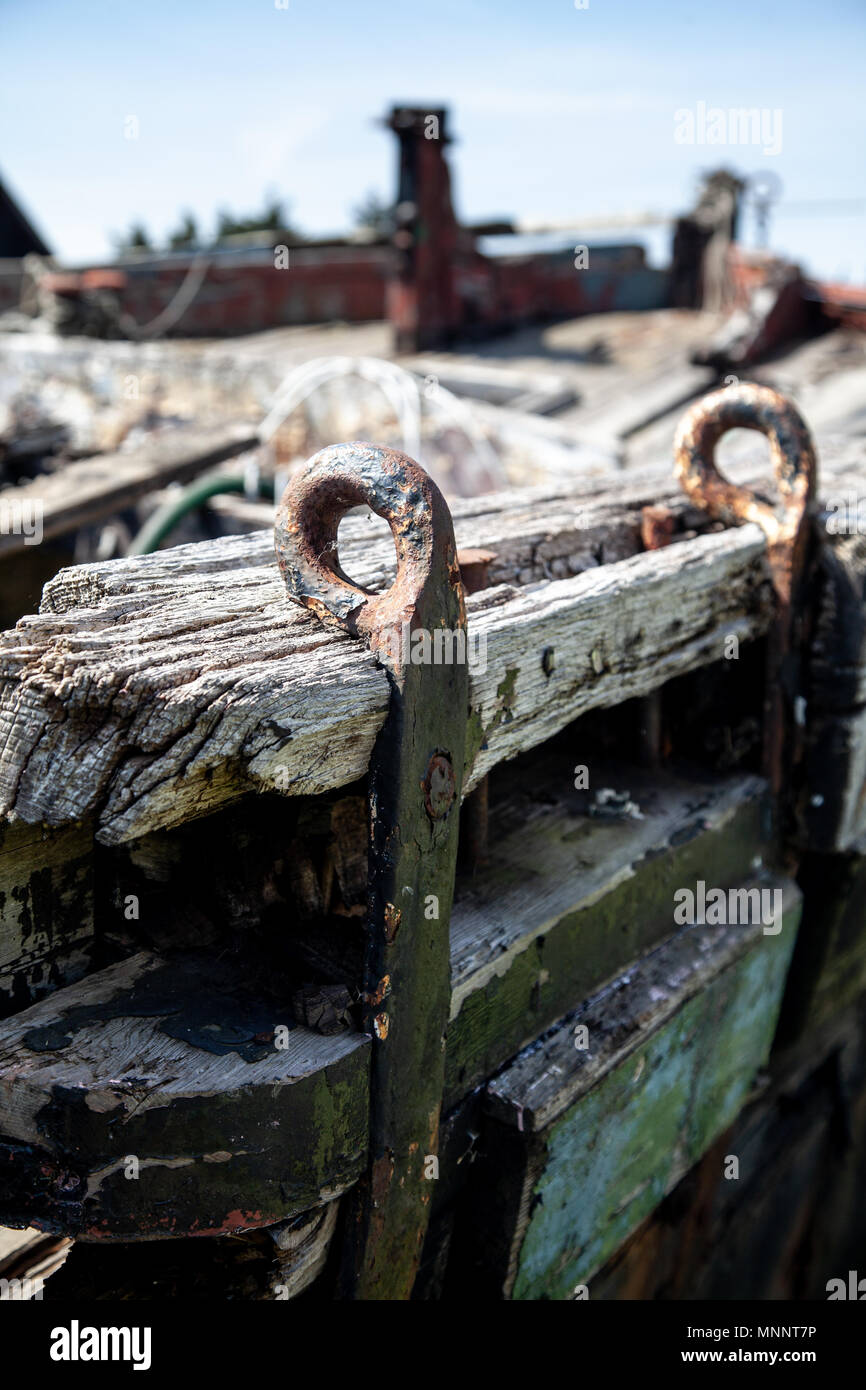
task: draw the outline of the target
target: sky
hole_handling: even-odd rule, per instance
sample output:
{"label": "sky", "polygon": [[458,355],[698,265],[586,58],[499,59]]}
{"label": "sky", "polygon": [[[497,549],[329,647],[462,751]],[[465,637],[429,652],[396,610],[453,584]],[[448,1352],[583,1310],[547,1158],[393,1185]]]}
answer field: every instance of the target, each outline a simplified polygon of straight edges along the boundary
{"label": "sky", "polygon": [[[823,277],[866,283],[866,0],[729,0],[723,5],[666,0],[537,0],[210,0],[0,0],[0,173],[61,260],[88,264],[110,256],[113,235],[141,219],[157,241],[165,238],[188,208],[209,231],[221,207],[243,214],[257,211],[270,193],[285,199],[294,223],[311,235],[348,229],[355,208],[371,190],[390,201],[395,187],[395,138],[379,124],[390,104],[450,105],[456,141],[450,150],[457,214],[466,222],[503,215],[537,222],[651,211],[672,215],[690,207],[700,170],[724,163],[747,175],[770,170],[782,180],[782,197],[771,223],[771,245]],[[742,144],[726,113],[738,107],[763,111],[766,139]],[[684,143],[689,119],[695,136],[722,138],[723,144]],[[746,217],[743,240],[753,241],[754,221]],[[666,237],[652,242],[664,256]]]}

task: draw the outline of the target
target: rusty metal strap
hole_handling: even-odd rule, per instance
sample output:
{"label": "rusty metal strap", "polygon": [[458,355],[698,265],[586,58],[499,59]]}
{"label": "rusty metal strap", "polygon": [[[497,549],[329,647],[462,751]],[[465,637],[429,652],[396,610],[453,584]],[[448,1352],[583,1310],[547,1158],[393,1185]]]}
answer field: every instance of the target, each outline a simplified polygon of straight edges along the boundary
{"label": "rusty metal strap", "polygon": [[[391,687],[390,710],[374,747],[369,776],[370,818],[367,943],[363,1000],[364,1027],[372,1036],[370,1167],[353,1195],[341,1285],[343,1296],[362,1299],[408,1299],[420,1259],[432,1189],[428,1160],[436,1155],[450,996],[449,931],[468,702],[464,601],[450,514],[440,491],[421,468],[400,452],[358,442],[324,449],[290,482],[277,513],[275,540],[278,560],[292,600],[310,609],[324,623],[364,639],[385,668]],[[356,505],[366,505],[389,522],[396,547],[398,575],[389,591],[374,596],[354,584],[339,566],[336,535],[341,518]]]}
{"label": "rusty metal strap", "polygon": [[[757,523],[766,535],[771,580],[775,595],[775,620],[769,636],[764,719],[764,769],[777,799],[781,820],[786,814],[784,803],[790,791],[792,773],[802,753],[796,700],[804,698],[805,682],[801,663],[804,645],[802,592],[810,539],[810,507],[816,491],[817,459],[809,430],[795,406],[777,391],[752,383],[738,383],[707,395],[688,410],[680,422],[675,439],[675,471],[688,497],[714,518],[733,525],[748,521]],[[735,428],[756,430],[767,436],[780,499],[778,508],[758,497],[751,489],[731,483],[717,470],[714,450],[724,434]]]}

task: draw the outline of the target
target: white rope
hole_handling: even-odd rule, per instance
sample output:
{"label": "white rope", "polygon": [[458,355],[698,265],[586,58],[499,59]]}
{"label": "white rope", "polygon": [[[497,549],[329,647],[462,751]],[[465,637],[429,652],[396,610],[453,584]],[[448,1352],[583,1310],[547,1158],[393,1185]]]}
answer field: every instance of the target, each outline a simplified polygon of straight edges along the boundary
{"label": "white rope", "polygon": [[[300,403],[329,381],[354,376],[378,386],[391,406],[397,420],[404,452],[417,461],[423,463],[421,425],[424,402],[418,378],[397,364],[376,358],[335,356],[315,359],[294,368],[286,375],[275,393],[271,407],[259,427],[258,434],[263,443],[268,443],[286,419]],[[470,407],[447,389],[437,384],[435,391],[427,400],[431,407],[440,409],[454,420],[468,437],[480,462],[497,473],[501,473],[501,463]]]}

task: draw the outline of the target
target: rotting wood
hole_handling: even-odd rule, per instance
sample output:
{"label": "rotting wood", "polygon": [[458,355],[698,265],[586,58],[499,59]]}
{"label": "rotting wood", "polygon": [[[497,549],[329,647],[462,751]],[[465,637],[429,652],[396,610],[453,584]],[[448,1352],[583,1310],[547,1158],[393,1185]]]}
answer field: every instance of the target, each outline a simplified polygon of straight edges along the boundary
{"label": "rotting wood", "polygon": [[[763,936],[761,925],[688,928],[674,936],[519,1056],[486,1090],[487,1123],[480,1143],[487,1159],[474,1166],[472,1192],[466,1208],[474,1260],[465,1275],[476,1297],[567,1300],[602,1265],[737,1114],[770,1047],[799,916],[800,897],[793,884],[771,878],[769,887],[784,889],[785,913],[778,936]],[[575,1027],[587,1027],[588,1047],[577,1049]]]}
{"label": "rotting wood", "polygon": [[41,1232],[31,1227],[21,1231],[0,1228],[0,1301],[11,1301],[41,1299],[44,1293],[44,1283],[63,1266],[73,1244],[70,1238]]}
{"label": "rotting wood", "polygon": [[221,1237],[150,1240],[118,1243],[75,1241],[66,1266],[45,1286],[45,1301],[63,1302],[70,1299],[80,1303],[104,1299],[109,1289],[113,1298],[131,1302],[166,1301],[284,1301],[295,1298],[315,1283],[323,1271],[334,1236],[340,1202],[335,1199],[278,1225]]}
{"label": "rotting wood", "polygon": [[[42,612],[0,637],[0,806],[8,814],[59,826],[94,812],[98,839],[111,844],[212,811],[250,789],[277,788],[297,795],[346,784],[363,774],[387,705],[387,680],[371,656],[358,652],[340,634],[326,634],[307,617],[286,610],[265,533],[175,549],[142,559],[85,566],[63,572],[47,587]],[[583,709],[617,700],[621,675],[633,694],[647,693],[673,675],[719,655],[724,634],[743,641],[763,634],[771,617],[762,537],[747,528],[675,543],[666,554],[635,559],[630,570],[611,562],[640,555],[640,505],[648,493],[584,500],[568,489],[460,504],[456,539],[493,549],[492,590],[468,600],[469,629],[498,653],[485,674],[470,672],[477,739],[488,743],[466,778],[467,791],[497,762],[535,744]],[[379,589],[393,576],[393,548],[370,541],[367,522],[351,519],[340,529],[343,567],[366,588]],[[611,631],[610,670],[598,677],[593,666],[606,657],[584,626],[571,631],[577,608]],[[668,478],[665,485],[678,526],[700,520]],[[563,585],[510,593],[502,583],[530,585],[564,574]],[[550,683],[541,664],[547,647],[558,643],[557,668]],[[569,683],[582,686],[579,709],[563,709]],[[517,683],[509,645],[529,664]],[[833,476],[834,489],[857,485],[849,471]],[[617,610],[621,599],[637,630],[626,632]],[[734,479],[754,478],[754,466],[728,469]],[[532,633],[519,631],[529,611],[535,615]]]}
{"label": "rotting wood", "polygon": [[[168,959],[142,954],[73,985],[8,1020],[0,1029],[2,1068],[9,1086],[0,1086],[0,1126],[10,1164],[6,1188],[34,1189],[30,1207],[17,1206],[18,1220],[32,1210],[59,1228],[130,1239],[149,1232],[182,1236],[192,1223],[217,1227],[229,1211],[243,1224],[255,1224],[255,1212],[236,1212],[241,1190],[264,1219],[280,1220],[347,1183],[363,1166],[368,1118],[368,1040],[354,1032],[322,1037],[292,1024],[289,993],[271,966],[264,982],[240,989],[236,954],[218,963],[187,951]],[[571,761],[558,752],[537,765],[536,802],[521,786],[521,766],[501,770],[513,791],[497,788],[495,845],[487,872],[458,886],[451,922],[451,1000],[444,1096],[453,1104],[668,928],[676,887],[706,874],[718,885],[741,881],[764,842],[760,823],[764,784],[756,776],[688,777],[597,765],[598,785],[627,786],[644,819],[601,820],[588,814],[587,797],[554,790],[571,783]],[[148,1161],[135,1182],[126,1181],[118,1162],[132,1153]],[[54,1097],[59,1084],[75,1092],[61,1131]],[[269,1038],[280,1021],[289,1025],[288,1050],[275,1051]],[[159,870],[158,846],[139,843],[135,853]],[[306,1184],[302,1156],[312,1127],[317,1138]],[[237,1153],[225,1135],[253,1136],[252,1153]],[[52,1193],[44,1174],[64,1171],[71,1186]],[[320,920],[310,939],[328,950]],[[202,1157],[221,1153],[219,1164]]]}
{"label": "rotting wood", "polygon": [[[89,1239],[129,1239],[190,1234],[217,1234],[282,1221],[342,1192],[360,1176],[367,1158],[369,1038],[353,1031],[325,1038],[295,1024],[288,1004],[239,984],[233,962],[192,955],[169,960],[141,952],[45,999],[0,1024],[0,1219],[8,1224],[41,1224]],[[285,1046],[275,1046],[276,1027],[285,1027]],[[135,1181],[127,1178],[130,1160],[137,1164]]]}
{"label": "rotting wood", "polygon": [[[782,1300],[827,1299],[827,1274],[856,1269],[866,1232],[866,1214],[858,1198],[866,1153],[866,1048],[861,1005],[836,1013],[831,1034],[811,1026],[797,1059],[778,1051],[778,1034],[769,1065],[738,1118],[590,1282],[589,1299],[726,1299],[734,1289],[744,1299]],[[738,1157],[738,1179],[730,1181],[730,1156]]]}
{"label": "rotting wood", "polygon": [[[213,811],[249,789],[315,793],[350,783],[365,773],[388,703],[388,682],[373,656],[324,631],[306,615],[289,612],[269,571],[214,573],[208,565],[190,584],[169,569],[150,591],[104,599],[99,606],[29,619],[0,639],[0,747],[0,809],[22,819],[60,825],[93,813],[100,842],[115,843]],[[544,741],[582,713],[649,692],[674,677],[721,656],[726,635],[744,642],[763,635],[771,616],[762,537],[756,526],[706,536],[522,591],[499,586],[468,600],[470,640],[487,649],[485,669],[470,668],[471,721],[464,790],[470,789],[496,764]],[[545,652],[556,652],[555,669],[545,670]]]}
{"label": "rotting wood", "polygon": [[638,768],[593,760],[594,786],[627,788],[642,817],[600,820],[588,814],[592,795],[571,790],[570,763],[541,751],[533,755],[531,784],[521,763],[499,773],[500,782],[508,776],[510,791],[498,787],[489,864],[476,875],[458,875],[452,919],[451,962],[451,1009],[446,1058],[446,1109],[451,1107],[572,1006],[575,998],[584,998],[670,932],[674,888],[700,877],[721,887],[739,881],[766,852],[766,784],[758,777],[699,778],[668,771],[653,776]]}
{"label": "rotting wood", "polygon": [[[526,599],[531,597],[527,594],[522,595],[518,594],[512,589],[500,589],[499,593],[492,596],[492,602],[481,606],[481,620],[488,621],[484,614],[490,614],[502,616],[502,609],[511,603],[517,598],[521,598]],[[602,676],[603,672],[603,656],[602,653],[596,645],[596,648],[589,652],[589,664],[595,677]],[[676,854],[673,850],[677,848],[672,844],[670,844],[665,847],[662,845],[656,845],[656,848],[666,848],[667,853],[664,853],[664,859],[671,861],[666,867],[670,867],[670,872],[674,872],[675,868],[679,874],[683,868],[680,863],[674,863],[674,859],[676,859]],[[512,715],[513,703],[512,695],[513,693],[512,689],[513,681],[511,685],[506,685],[506,689],[498,689],[498,695],[502,695],[505,696],[505,719],[508,720],[511,713]],[[489,939],[489,947],[491,947],[491,962],[502,950],[502,941],[499,940],[499,935],[493,930]],[[710,536],[698,538],[698,541],[683,541],[680,533],[680,537],[677,542],[676,549],[684,550],[684,546],[693,545],[691,546],[705,545],[705,543],[720,538]],[[552,676],[552,671],[556,669],[555,663],[544,664],[544,653],[546,652],[555,651],[555,648],[549,648],[549,645],[542,649],[542,670],[544,670],[545,678],[546,678],[545,685],[548,684],[550,676]],[[563,580],[550,582],[549,578],[545,574],[545,579],[541,591],[544,602],[549,599],[550,593],[557,583],[559,581],[561,585]],[[327,902],[328,894],[327,884],[329,880],[323,876],[317,887],[320,892],[322,902]],[[677,514],[676,520],[678,527],[683,528],[684,519],[687,514],[681,509]],[[538,984],[538,994],[541,994],[542,989],[548,981],[541,981],[541,972],[538,972],[535,980],[535,984]],[[574,563],[574,552],[570,552],[568,556],[564,557],[564,562],[568,568]],[[614,576],[614,580],[620,581],[622,568],[624,567],[619,564],[615,564],[611,568],[620,571],[620,573]],[[766,596],[762,589],[759,589],[759,598],[758,600],[759,606],[766,602]],[[611,703],[618,702],[615,695],[614,698],[609,701],[602,701],[594,707],[599,709],[599,705],[603,706],[606,703]],[[527,709],[531,709],[531,700],[529,695],[525,700],[525,705],[527,705]],[[615,894],[617,885],[615,882],[609,889],[610,894]],[[532,1033],[532,1029],[531,1024],[528,1026],[527,1033],[522,1034],[524,1038],[528,1036]],[[110,1215],[107,1225],[111,1225],[117,1212],[115,1212]],[[628,546],[631,542],[630,535],[626,534],[626,541],[624,541],[624,545]],[[508,1047],[512,1047],[512,1045],[518,1045],[518,1041],[513,1044],[509,1044],[507,1041],[503,1043],[503,1048]],[[89,1115],[85,1115],[85,1121],[92,1124],[92,1119]],[[571,885],[575,893],[581,885],[575,884]],[[138,1098],[135,1098],[135,1105],[140,1109],[144,1109],[139,1104]],[[549,555],[545,555],[543,564],[549,563]],[[311,1197],[310,1200],[321,1200],[321,1193],[316,1197]],[[625,564],[634,564],[634,560],[627,558]],[[476,726],[473,731],[473,736],[477,738],[478,730]],[[555,563],[561,558],[558,556],[553,556],[553,563]],[[628,651],[627,644],[623,644],[624,653],[625,651],[628,656]],[[492,977],[488,969],[487,982],[491,981]],[[762,567],[762,583],[766,573],[766,572]],[[580,989],[583,993],[587,987],[581,984]],[[386,565],[382,567],[382,573],[386,573],[387,568]],[[49,1038],[50,1045],[53,1045],[55,1040],[53,1038]],[[106,1227],[103,1227],[103,1232],[100,1234],[108,1234]],[[485,733],[484,727],[481,727],[482,739]],[[209,1158],[213,1159],[214,1155],[213,1152],[209,1152]],[[532,556],[532,563],[538,563],[536,558]],[[295,1197],[297,1201],[300,1201],[300,1197],[295,1192]],[[314,1061],[313,1069],[317,1068],[318,1063]],[[538,701],[538,691],[535,695],[535,701]],[[746,816],[748,816],[748,805],[745,809]],[[506,677],[509,677],[509,670],[506,669]],[[535,940],[539,940],[538,932],[535,936]],[[356,1062],[353,1062],[349,1064],[356,1067]],[[528,742],[527,746],[533,746],[532,742]],[[335,864],[332,868],[336,874],[336,868]],[[189,1058],[190,1066],[192,1066],[192,1058]],[[164,1222],[163,1230],[168,1229]],[[594,558],[598,564],[598,555]],[[602,671],[599,671],[599,663],[602,667]],[[517,1034],[517,1040],[520,1040],[520,1034]],[[182,1222],[178,1229],[183,1229]],[[214,1226],[210,1229],[217,1229],[219,1228]],[[562,518],[560,518],[560,525],[562,525]],[[455,915],[455,922],[457,922],[457,915]],[[155,1104],[152,1108],[159,1108]],[[199,1165],[199,1170],[202,1169],[202,1165]],[[574,716],[569,715],[569,720]],[[557,1005],[558,1010],[562,1005]],[[590,552],[584,552],[586,556]],[[459,1013],[457,1013],[457,1019],[459,1019]],[[32,1051],[32,1048],[28,1048],[28,1051]],[[86,1130],[82,1130],[82,1133],[86,1133]],[[453,957],[452,959],[452,970],[453,968]],[[489,1074],[489,1067],[486,1074]],[[582,713],[582,709],[577,711]],[[518,954],[523,954],[523,952],[518,952]],[[239,1041],[235,1039],[235,1044]],[[232,1047],[229,1047],[229,1051],[231,1051]],[[532,947],[528,948],[530,952]],[[715,656],[719,655],[718,651]],[[691,521],[691,517],[689,517],[689,521]],[[83,571],[79,571],[79,573],[83,573]],[[492,627],[490,631],[494,631]],[[494,966],[492,970],[496,970]],[[452,1010],[453,1008],[453,1000],[452,1002]],[[553,1008],[552,1004],[549,1008]],[[220,1119],[220,1123],[222,1123],[222,1119]],[[352,1075],[354,1078],[354,1071]],[[236,1092],[236,1085],[234,1089]],[[536,1028],[535,1031],[539,1031]]]}
{"label": "rotting wood", "polygon": [[0,1017],[29,1004],[42,995],[83,976],[90,967],[94,941],[92,847],[92,827],[87,823],[53,831],[22,823],[0,824]]}

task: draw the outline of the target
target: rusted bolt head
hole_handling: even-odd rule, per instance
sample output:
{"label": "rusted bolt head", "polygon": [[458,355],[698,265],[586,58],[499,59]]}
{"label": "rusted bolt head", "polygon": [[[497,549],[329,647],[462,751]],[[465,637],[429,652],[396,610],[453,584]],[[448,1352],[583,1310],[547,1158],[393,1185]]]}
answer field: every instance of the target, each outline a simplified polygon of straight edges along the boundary
{"label": "rusted bolt head", "polygon": [[434,754],[429,763],[423,784],[426,811],[432,820],[442,819],[447,814],[454,802],[456,794],[456,779],[450,759],[445,754]]}
{"label": "rusted bolt head", "polygon": [[495,552],[476,548],[463,548],[458,551],[457,559],[464,588],[467,594],[472,594],[484,590],[488,585],[488,570],[490,565],[497,557]]}
{"label": "rusted bolt head", "polygon": [[641,537],[643,545],[646,550],[653,550],[663,548],[669,544],[673,534],[675,523],[674,515],[668,507],[657,505],[646,505],[641,510]]}

